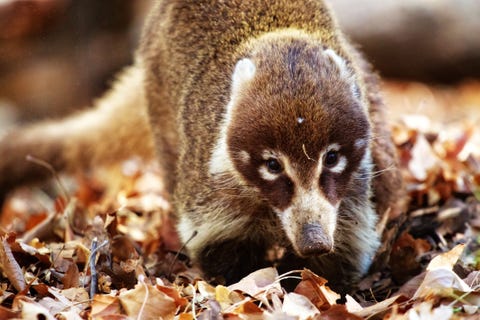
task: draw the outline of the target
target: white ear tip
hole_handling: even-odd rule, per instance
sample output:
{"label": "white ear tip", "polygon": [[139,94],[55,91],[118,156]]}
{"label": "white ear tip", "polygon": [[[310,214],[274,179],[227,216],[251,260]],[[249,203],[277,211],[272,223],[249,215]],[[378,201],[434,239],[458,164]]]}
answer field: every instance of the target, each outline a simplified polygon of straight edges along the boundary
{"label": "white ear tip", "polygon": [[334,50],[330,49],[326,49],[325,51],[324,49],[324,54],[332,60],[337,66],[342,76],[347,76],[351,73],[348,70],[345,60],[337,54]]}
{"label": "white ear tip", "polygon": [[236,65],[233,76],[233,81],[238,84],[239,83],[250,80],[254,77],[256,71],[256,67],[252,60],[248,58],[246,58],[239,60]]}

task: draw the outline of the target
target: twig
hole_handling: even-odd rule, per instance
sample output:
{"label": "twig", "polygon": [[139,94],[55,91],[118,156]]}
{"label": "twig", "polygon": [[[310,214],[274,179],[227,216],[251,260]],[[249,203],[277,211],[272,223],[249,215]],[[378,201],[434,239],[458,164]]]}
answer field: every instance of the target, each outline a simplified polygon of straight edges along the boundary
{"label": "twig", "polygon": [[97,281],[97,274],[95,264],[97,248],[98,243],[97,238],[93,238],[91,246],[90,263],[90,271],[91,275],[90,288],[90,298],[93,299],[93,297],[96,291]]}
{"label": "twig", "polygon": [[70,199],[67,191],[65,187],[62,183],[54,167],[49,163],[43,160],[29,154],[26,156],[26,160],[41,166],[48,170],[52,175],[58,186],[60,191],[64,196],[67,201],[70,201]]}
{"label": "twig", "polygon": [[98,244],[98,239],[95,237],[92,241],[90,256],[89,262],[90,266],[91,279],[90,284],[90,290],[89,294],[91,299],[92,299],[96,292],[96,290],[98,279],[98,275],[97,275],[95,263],[96,257],[98,250],[105,246],[108,242],[108,240],[105,240],[99,247]]}
{"label": "twig", "polygon": [[175,256],[169,268],[168,277],[169,279],[171,276],[173,271],[173,267],[178,258],[180,254],[186,246],[198,233],[198,232],[196,229],[192,234],[190,238],[183,244],[181,248],[177,251]]}

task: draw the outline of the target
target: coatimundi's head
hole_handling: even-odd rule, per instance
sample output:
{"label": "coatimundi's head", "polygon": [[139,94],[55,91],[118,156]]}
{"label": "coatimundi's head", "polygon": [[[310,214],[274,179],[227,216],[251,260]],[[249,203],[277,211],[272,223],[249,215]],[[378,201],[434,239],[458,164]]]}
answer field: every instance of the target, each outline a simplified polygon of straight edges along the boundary
{"label": "coatimundi's head", "polygon": [[258,41],[251,52],[237,62],[233,72],[230,98],[220,139],[213,152],[210,167],[211,174],[231,169],[247,184],[259,192],[278,216],[285,232],[297,254],[307,256],[331,252],[335,247],[335,232],[339,205],[356,183],[352,176],[363,165],[369,163],[370,127],[367,111],[353,68],[334,50],[301,36],[302,35],[278,37],[266,37]]}

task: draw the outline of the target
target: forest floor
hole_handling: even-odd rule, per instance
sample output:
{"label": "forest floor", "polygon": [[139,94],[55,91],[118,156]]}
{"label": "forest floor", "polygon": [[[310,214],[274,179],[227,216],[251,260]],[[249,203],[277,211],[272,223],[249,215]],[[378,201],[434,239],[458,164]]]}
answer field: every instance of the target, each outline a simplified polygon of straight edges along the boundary
{"label": "forest floor", "polygon": [[[329,289],[327,281],[307,269],[281,276],[272,268],[259,270],[233,286],[212,286],[202,279],[199,270],[191,266],[186,256],[176,253],[180,246],[173,225],[169,200],[163,189],[162,176],[154,164],[132,159],[112,168],[95,170],[90,175],[56,178],[48,189],[23,188],[14,192],[5,202],[0,217],[1,234],[0,255],[0,319],[159,319],[315,319],[479,319],[480,312],[480,82],[472,81],[448,87],[434,87],[419,83],[389,81],[382,87],[391,112],[389,117],[409,197],[408,209],[398,225],[385,224],[386,238],[393,242],[387,264],[379,270],[370,272],[361,282],[358,289],[339,302],[340,295]],[[278,279],[297,276],[301,281],[294,292],[285,292]]]}

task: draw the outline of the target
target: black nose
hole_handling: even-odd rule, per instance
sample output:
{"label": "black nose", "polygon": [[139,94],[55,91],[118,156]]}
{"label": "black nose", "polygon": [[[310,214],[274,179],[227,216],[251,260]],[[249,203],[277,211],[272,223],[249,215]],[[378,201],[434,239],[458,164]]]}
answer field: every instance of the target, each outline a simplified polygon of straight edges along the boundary
{"label": "black nose", "polygon": [[304,256],[319,255],[331,252],[333,248],[333,242],[331,238],[327,235],[325,231],[320,225],[316,224],[307,224],[303,226],[301,237],[298,246],[301,255]]}

